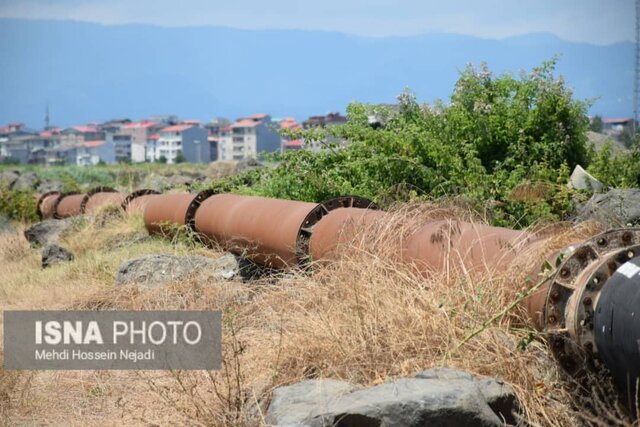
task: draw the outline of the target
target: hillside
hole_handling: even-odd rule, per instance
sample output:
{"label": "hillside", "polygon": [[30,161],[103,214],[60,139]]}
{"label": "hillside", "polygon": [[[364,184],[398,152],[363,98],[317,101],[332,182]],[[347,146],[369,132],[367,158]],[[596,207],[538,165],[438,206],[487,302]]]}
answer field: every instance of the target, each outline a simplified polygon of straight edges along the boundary
{"label": "hillside", "polygon": [[447,99],[461,70],[469,63],[488,62],[492,70],[500,72],[529,69],[556,55],[562,56],[557,71],[565,77],[577,98],[596,100],[591,114],[629,116],[631,111],[633,45],[629,43],[601,46],[567,42],[547,34],[533,34],[501,40],[492,40],[448,34],[431,34],[411,37],[367,38],[327,32],[286,30],[254,31],[212,27],[186,28],[168,28],[146,25],[107,26],[67,21],[35,21],[0,18],[0,98],[0,123],[19,120],[35,127],[42,127],[45,107],[49,103],[53,122],[61,126],[125,116],[135,118],[168,113],[204,120],[219,115],[235,117],[265,110],[275,116],[292,115],[300,118],[342,109],[354,99],[364,102],[392,102],[405,86],[413,88],[421,100]]}

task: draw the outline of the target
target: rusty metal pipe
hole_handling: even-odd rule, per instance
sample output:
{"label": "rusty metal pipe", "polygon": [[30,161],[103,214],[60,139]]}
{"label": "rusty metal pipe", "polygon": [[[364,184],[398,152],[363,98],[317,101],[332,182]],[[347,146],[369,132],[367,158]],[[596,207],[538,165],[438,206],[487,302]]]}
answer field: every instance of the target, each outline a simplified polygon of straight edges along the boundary
{"label": "rusty metal pipe", "polygon": [[305,218],[319,205],[311,203],[228,194],[218,194],[205,199],[195,214],[195,229],[228,250],[246,257],[257,263],[271,267],[282,268],[295,265],[299,262],[298,240],[299,234]]}
{"label": "rusty metal pipe", "polygon": [[53,218],[54,214],[54,208],[56,201],[60,196],[61,193],[58,191],[51,191],[43,194],[38,198],[37,205],[37,214],[41,220]]}
{"label": "rusty metal pipe", "polygon": [[312,260],[317,261],[323,261],[335,258],[340,246],[352,242],[353,238],[361,234],[363,230],[371,227],[375,224],[384,221],[388,214],[384,212],[377,210],[357,208],[342,208],[334,210],[326,215],[316,226],[310,238],[309,249],[309,253]]}
{"label": "rusty metal pipe", "polygon": [[59,219],[75,216],[81,215],[81,205],[85,195],[73,192],[71,193],[65,193],[61,194],[59,198],[55,200],[54,207],[54,218]]}
{"label": "rusty metal pipe", "polygon": [[88,192],[83,199],[81,206],[81,213],[91,214],[93,213],[103,206],[110,205],[121,205],[127,197],[127,194],[118,192],[114,189],[109,187],[97,187]]}
{"label": "rusty metal pipe", "polygon": [[194,229],[208,239],[235,253],[246,257],[254,262],[270,267],[283,268],[295,266],[305,266],[309,257],[309,240],[316,226],[322,218],[335,209],[346,207],[366,208],[376,206],[369,200],[355,196],[345,196],[329,199],[319,204],[230,194],[220,194],[209,197],[201,203],[194,216]]}
{"label": "rusty metal pipe", "polygon": [[157,234],[172,237],[177,226],[186,225],[186,214],[189,206],[196,196],[195,194],[183,193],[171,193],[167,194],[158,195],[147,201],[144,211],[144,221],[149,234]]}
{"label": "rusty metal pipe", "polygon": [[146,206],[153,198],[160,194],[159,192],[154,190],[148,189],[141,189],[134,192],[128,195],[122,203],[122,207],[125,212],[130,215],[135,214],[143,213]]}

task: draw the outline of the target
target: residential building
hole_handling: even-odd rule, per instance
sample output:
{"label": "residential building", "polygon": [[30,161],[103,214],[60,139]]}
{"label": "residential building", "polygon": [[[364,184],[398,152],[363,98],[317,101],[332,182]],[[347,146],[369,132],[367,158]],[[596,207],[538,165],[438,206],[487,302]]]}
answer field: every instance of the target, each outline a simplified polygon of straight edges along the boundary
{"label": "residential building", "polygon": [[[322,128],[345,124],[348,119],[337,112],[327,114],[326,116],[312,116],[301,124],[304,130],[317,127],[324,127]],[[322,141],[306,141],[305,147],[312,151],[316,152],[322,149],[322,147],[331,142],[340,142],[333,137],[329,137]]]}
{"label": "residential building", "polygon": [[274,152],[280,150],[281,142],[281,138],[277,131],[278,127],[277,123],[272,122],[271,117],[265,114],[256,114],[249,117],[238,119],[231,127],[231,139],[221,137],[219,142],[220,160],[240,160],[246,158],[257,158],[258,154],[264,152]]}
{"label": "residential building", "polygon": [[208,162],[210,158],[210,146],[208,140],[207,130],[201,127],[189,124],[180,124],[163,128],[160,132],[155,151],[158,159],[164,157],[168,163],[175,163],[179,153],[182,153],[186,162],[201,163]]}
{"label": "residential building", "polygon": [[226,126],[219,129],[218,142],[218,160],[233,160],[233,130],[231,126]]}
{"label": "residential building", "polygon": [[[283,154],[287,151],[291,151],[301,149],[303,146],[303,142],[301,139],[290,136],[286,134],[281,134],[281,151]],[[278,120],[273,121],[277,121],[281,129],[294,131],[303,127],[292,117],[285,117],[284,119]]]}
{"label": "residential building", "polygon": [[118,162],[125,162],[140,163],[147,160],[147,146],[148,137],[160,130],[163,126],[157,123],[149,121],[144,121],[140,122],[130,123],[125,124],[112,134],[107,133],[106,140],[111,140],[115,143],[116,149],[116,158]]}
{"label": "residential building", "polygon": [[616,136],[620,135],[627,130],[631,129],[633,125],[633,118],[602,118],[602,133],[612,136]]}
{"label": "residential building", "polygon": [[68,150],[69,160],[71,164],[75,153],[75,163],[79,166],[85,166],[96,165],[101,162],[109,164],[116,163],[116,147],[114,141],[98,140],[93,141],[87,141],[80,143]]}

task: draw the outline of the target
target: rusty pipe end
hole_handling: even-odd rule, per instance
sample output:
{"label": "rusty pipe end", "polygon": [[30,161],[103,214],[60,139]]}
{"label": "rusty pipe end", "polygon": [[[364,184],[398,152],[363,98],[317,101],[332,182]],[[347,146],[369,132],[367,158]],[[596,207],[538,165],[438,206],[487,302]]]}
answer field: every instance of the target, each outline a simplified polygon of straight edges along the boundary
{"label": "rusty pipe end", "polygon": [[76,191],[61,193],[55,201],[53,208],[53,219],[61,219],[73,216],[76,216],[81,214],[80,208],[84,195]]}
{"label": "rusty pipe end", "polygon": [[54,207],[56,200],[61,195],[60,191],[50,191],[43,194],[38,198],[36,207],[38,216],[40,220],[52,218],[54,213]]}
{"label": "rusty pipe end", "polygon": [[98,193],[108,193],[106,192],[112,193],[117,191],[111,187],[105,186],[97,186],[88,191],[82,199],[80,207],[80,211],[82,214],[86,213],[86,206],[90,198],[94,195]]}
{"label": "rusty pipe end", "polygon": [[129,205],[133,200],[143,196],[150,195],[154,195],[161,194],[157,191],[152,189],[139,189],[129,194],[124,200],[121,205],[122,209],[128,212]]}
{"label": "rusty pipe end", "polygon": [[328,199],[318,204],[304,219],[299,229],[296,244],[296,251],[300,266],[307,266],[312,259],[318,259],[311,254],[311,239],[317,224],[323,220],[328,214],[337,209],[342,208],[350,208],[376,210],[380,209],[375,202],[363,197],[350,195],[348,196],[340,196]]}

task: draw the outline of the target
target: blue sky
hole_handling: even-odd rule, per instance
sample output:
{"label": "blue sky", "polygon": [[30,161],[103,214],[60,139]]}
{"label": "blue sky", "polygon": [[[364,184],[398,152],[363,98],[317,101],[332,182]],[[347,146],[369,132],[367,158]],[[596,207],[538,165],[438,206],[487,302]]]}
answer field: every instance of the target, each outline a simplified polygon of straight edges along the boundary
{"label": "blue sky", "polygon": [[166,26],[197,26],[208,25],[250,29],[300,29],[334,31],[376,37],[409,35],[438,32],[455,33],[490,38],[501,38],[535,32],[548,32],[567,40],[600,44],[607,44],[635,39],[634,24],[635,9],[633,0],[397,0],[333,0],[313,1],[291,0],[238,0],[232,1],[196,0],[0,0],[0,17],[43,19],[69,19],[107,24],[144,23]]}

